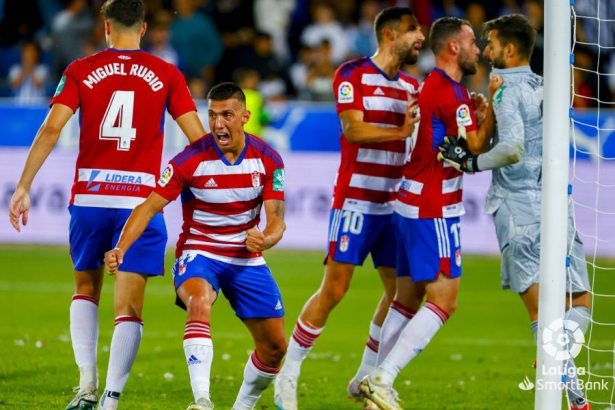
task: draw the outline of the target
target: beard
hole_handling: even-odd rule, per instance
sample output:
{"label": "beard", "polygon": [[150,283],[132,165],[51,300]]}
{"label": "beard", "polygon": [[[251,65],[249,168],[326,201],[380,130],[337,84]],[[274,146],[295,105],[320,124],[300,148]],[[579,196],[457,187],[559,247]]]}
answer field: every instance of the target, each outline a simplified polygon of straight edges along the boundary
{"label": "beard", "polygon": [[476,74],[477,70],[477,62],[475,58],[472,58],[472,56],[464,50],[462,50],[458,58],[458,63],[463,75],[472,75]]}
{"label": "beard", "polygon": [[407,65],[413,65],[417,62],[418,58],[418,53],[413,48],[418,44],[414,43],[409,46],[403,46],[396,48],[395,52],[402,64],[402,65],[406,64]]}
{"label": "beard", "polygon": [[495,68],[500,69],[504,69],[505,67],[505,62],[504,60],[503,49],[500,53],[491,60],[490,61],[494,69]]}

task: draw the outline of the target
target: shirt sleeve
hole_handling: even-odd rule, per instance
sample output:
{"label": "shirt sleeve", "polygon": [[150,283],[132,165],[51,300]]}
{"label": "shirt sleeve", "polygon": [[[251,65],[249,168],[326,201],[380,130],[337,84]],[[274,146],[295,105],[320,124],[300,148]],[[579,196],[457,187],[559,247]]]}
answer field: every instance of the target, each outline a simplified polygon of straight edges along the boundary
{"label": "shirt sleeve", "polygon": [[270,200],[284,200],[284,186],[285,172],[284,165],[280,157],[279,163],[277,163],[271,159],[267,162],[265,179],[263,193],[263,201]]}
{"label": "shirt sleeve", "polygon": [[175,66],[170,65],[172,72],[167,101],[167,107],[168,111],[174,119],[190,111],[196,111],[196,106],[189,91],[186,81],[182,74]]}
{"label": "shirt sleeve", "polygon": [[186,177],[187,173],[186,169],[188,164],[184,163],[179,167],[174,159],[170,161],[162,173],[154,191],[169,201],[175,200],[188,185],[190,179]]}
{"label": "shirt sleeve", "polygon": [[[444,124],[446,131],[446,135],[452,135],[457,136],[459,127],[464,126],[467,131],[475,131],[477,128],[477,121],[475,113],[475,104],[470,100],[456,100],[441,107],[440,117]],[[438,103],[434,105],[438,108]]]}
{"label": "shirt sleeve", "polygon": [[67,106],[76,112],[80,105],[80,97],[78,75],[78,60],[69,65],[63,74],[59,82],[53,97],[50,103],[50,107],[57,103],[62,104]]}
{"label": "shirt sleeve", "polygon": [[357,69],[353,67],[353,63],[346,63],[337,70],[334,77],[333,85],[333,89],[336,101],[336,111],[338,115],[347,110],[355,110],[364,111],[360,77]]}

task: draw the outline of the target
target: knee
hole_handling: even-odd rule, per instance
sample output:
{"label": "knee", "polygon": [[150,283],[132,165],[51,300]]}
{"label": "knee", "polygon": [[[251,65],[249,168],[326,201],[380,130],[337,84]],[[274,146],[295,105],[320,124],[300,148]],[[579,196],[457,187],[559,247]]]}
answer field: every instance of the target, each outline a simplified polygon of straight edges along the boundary
{"label": "knee", "polygon": [[431,303],[435,305],[442,311],[450,317],[456,310],[457,308],[457,300],[455,297],[454,299],[450,299],[436,300],[430,301]]}
{"label": "knee", "polygon": [[320,290],[321,302],[331,308],[335,307],[343,298],[348,288],[347,284],[338,282],[329,285],[325,287]]}
{"label": "knee", "polygon": [[276,343],[272,346],[271,350],[271,354],[272,360],[275,360],[275,362],[280,363],[285,355],[287,351],[287,340],[283,340],[278,343]]}
{"label": "knee", "polygon": [[210,316],[211,306],[212,303],[206,295],[191,295],[188,299],[187,308],[189,320],[201,320],[208,321]]}
{"label": "knee", "polygon": [[259,358],[266,364],[270,366],[274,367],[280,364],[287,351],[287,343],[286,338],[282,340],[270,341],[267,343],[262,345],[258,350]]}

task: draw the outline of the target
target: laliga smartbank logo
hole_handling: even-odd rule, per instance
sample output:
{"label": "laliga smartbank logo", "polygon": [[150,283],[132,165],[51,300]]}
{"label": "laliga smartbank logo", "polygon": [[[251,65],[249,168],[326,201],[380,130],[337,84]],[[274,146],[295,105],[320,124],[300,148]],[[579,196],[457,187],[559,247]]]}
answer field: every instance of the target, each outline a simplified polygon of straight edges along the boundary
{"label": "laliga smartbank logo", "polygon": [[567,360],[571,358],[575,358],[580,353],[582,346],[585,341],[584,335],[578,324],[575,321],[558,318],[543,330],[542,337],[542,346],[546,353],[558,360]]}
{"label": "laliga smartbank logo", "polygon": [[534,384],[527,375],[518,385],[519,389],[526,391],[534,390],[558,390],[571,389],[584,391],[591,390],[609,390],[609,383],[603,379],[596,381],[585,381],[578,377],[587,375],[586,367],[569,366],[568,359],[573,359],[578,356],[585,341],[584,334],[577,322],[558,318],[551,323],[542,331],[542,347],[547,354],[562,362],[564,366],[548,366],[542,365],[542,374],[549,376],[559,376],[560,382],[548,382],[539,377]]}

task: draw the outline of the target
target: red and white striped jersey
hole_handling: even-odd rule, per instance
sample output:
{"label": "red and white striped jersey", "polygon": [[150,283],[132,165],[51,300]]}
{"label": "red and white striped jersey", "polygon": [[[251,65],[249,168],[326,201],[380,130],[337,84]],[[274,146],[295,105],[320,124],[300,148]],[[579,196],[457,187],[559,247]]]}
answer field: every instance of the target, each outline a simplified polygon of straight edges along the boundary
{"label": "red and white striped jersey", "polygon": [[[406,154],[406,141],[402,140],[381,143],[351,144],[342,133],[341,138],[341,161],[336,180],[333,199],[333,209],[342,209],[362,212],[368,214],[392,214]],[[399,127],[404,123],[408,99],[418,93],[418,81],[400,70],[394,78],[389,78],[367,57],[346,62],[336,71],[333,85],[336,98],[336,108],[338,115],[347,110],[358,110],[364,113],[364,122],[383,127]]]}
{"label": "red and white striped jersey", "polygon": [[70,204],[82,206],[114,208],[133,208],[144,200],[154,188],[160,173],[163,145],[165,109],[175,118],[196,109],[183,76],[176,67],[142,50],[125,51],[113,49],[106,50],[71,63],[63,74],[51,104],[63,104],[75,111],[80,108],[80,141],[74,182]]}
{"label": "red and white striped jersey", "polygon": [[169,200],[174,200],[181,194],[184,224],[176,248],[177,258],[186,250],[196,250],[211,258],[238,265],[256,265],[265,263],[261,253],[250,253],[245,246],[246,230],[258,225],[260,221],[260,211],[264,200],[284,200],[284,164],[278,152],[262,139],[246,133],[246,147],[234,165],[230,164],[218,148],[211,133],[192,144],[171,160],[162,174],[155,192]]}
{"label": "red and white striped jersey", "polygon": [[442,69],[434,68],[421,84],[419,99],[419,106],[421,118],[417,136],[412,152],[404,167],[403,178],[395,207],[396,212],[408,218],[443,218],[460,216],[465,213],[462,201],[462,174],[446,162],[437,161],[438,147],[446,136],[458,136],[458,126],[464,126],[467,132],[477,130],[477,122],[475,114],[475,105],[466,87],[450,78]]}

